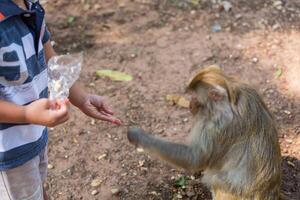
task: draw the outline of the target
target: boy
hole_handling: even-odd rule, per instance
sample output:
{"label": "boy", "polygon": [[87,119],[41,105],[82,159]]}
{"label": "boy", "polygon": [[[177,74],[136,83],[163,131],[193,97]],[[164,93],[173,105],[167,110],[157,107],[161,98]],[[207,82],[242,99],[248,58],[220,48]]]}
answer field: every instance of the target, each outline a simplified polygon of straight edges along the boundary
{"label": "boy", "polygon": [[[47,62],[55,53],[50,43],[50,36],[44,21],[44,11],[37,0],[0,0],[0,200],[40,200],[47,199],[42,186],[46,176],[47,164],[47,154],[46,149],[48,138],[48,132],[46,127],[52,127],[61,124],[68,120],[68,100],[57,100],[51,101],[47,99],[48,95],[47,80]],[[69,101],[87,115],[94,118],[110,122],[116,124],[121,124],[120,120],[114,117],[112,112],[100,96],[87,94],[76,82],[70,90]]]}

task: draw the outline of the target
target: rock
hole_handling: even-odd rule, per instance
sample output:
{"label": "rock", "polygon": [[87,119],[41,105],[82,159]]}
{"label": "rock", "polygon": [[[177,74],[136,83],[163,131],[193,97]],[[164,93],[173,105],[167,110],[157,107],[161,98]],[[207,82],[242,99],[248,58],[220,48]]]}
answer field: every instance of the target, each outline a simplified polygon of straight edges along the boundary
{"label": "rock", "polygon": [[286,142],[290,144],[294,143],[293,142],[293,140],[291,139],[286,139]]}
{"label": "rock", "polygon": [[191,15],[195,15],[196,13],[195,9],[194,11],[193,9],[190,13]]}
{"label": "rock", "polygon": [[224,1],[221,3],[225,11],[228,12],[232,9],[232,4],[231,3],[227,1]]}
{"label": "rock", "polygon": [[107,157],[107,154],[105,153],[101,155],[98,157],[98,160],[100,160]]}
{"label": "rock", "polygon": [[235,17],[237,20],[242,18],[242,14],[236,14]]}
{"label": "rock", "polygon": [[101,186],[102,180],[98,179],[94,179],[93,181],[92,179],[91,186],[94,187],[98,187],[100,184]]}
{"label": "rock", "polygon": [[120,193],[120,190],[117,188],[113,188],[112,190],[111,188],[111,193],[114,195],[116,195]]}
{"label": "rock", "polygon": [[275,1],[274,1],[273,5],[276,9],[281,10],[283,9],[283,2],[279,0]]}
{"label": "rock", "polygon": [[257,63],[259,61],[257,57],[254,57],[252,60],[253,63]]}
{"label": "rock", "polygon": [[54,169],[54,166],[52,164],[48,164],[47,168],[48,166],[48,169]]}
{"label": "rock", "polygon": [[144,149],[140,148],[135,149],[138,150],[136,151],[140,153],[144,152]]}
{"label": "rock", "polygon": [[212,32],[216,33],[221,31],[222,29],[221,25],[220,24],[216,24],[212,26]]}
{"label": "rock", "polygon": [[177,198],[180,199],[184,198],[183,197],[181,194],[177,194]]}
{"label": "rock", "polygon": [[284,110],[284,113],[288,115],[292,114],[291,113],[290,111],[286,110]]}
{"label": "rock", "polygon": [[94,196],[97,195],[99,192],[96,190],[94,190],[90,193]]}

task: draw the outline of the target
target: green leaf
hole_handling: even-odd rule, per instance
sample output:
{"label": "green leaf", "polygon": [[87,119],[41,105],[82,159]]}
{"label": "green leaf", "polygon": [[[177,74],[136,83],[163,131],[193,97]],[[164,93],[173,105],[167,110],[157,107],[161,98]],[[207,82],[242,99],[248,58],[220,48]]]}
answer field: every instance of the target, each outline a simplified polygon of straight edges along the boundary
{"label": "green leaf", "polygon": [[120,81],[131,81],[133,79],[132,76],[129,75],[125,73],[117,71],[109,70],[97,70],[96,72],[97,76],[102,77],[107,77],[111,79],[111,80]]}
{"label": "green leaf", "polygon": [[277,70],[274,75],[275,75],[276,78],[279,78],[282,74],[282,70],[281,69],[277,69]]}
{"label": "green leaf", "polygon": [[190,0],[189,2],[195,6],[198,6],[201,2],[201,0]]}
{"label": "green leaf", "polygon": [[187,183],[186,177],[184,176],[182,176],[178,178],[175,183],[175,186],[180,187],[185,187]]}
{"label": "green leaf", "polygon": [[71,24],[75,21],[76,17],[75,19],[75,16],[69,16],[67,20],[68,23]]}

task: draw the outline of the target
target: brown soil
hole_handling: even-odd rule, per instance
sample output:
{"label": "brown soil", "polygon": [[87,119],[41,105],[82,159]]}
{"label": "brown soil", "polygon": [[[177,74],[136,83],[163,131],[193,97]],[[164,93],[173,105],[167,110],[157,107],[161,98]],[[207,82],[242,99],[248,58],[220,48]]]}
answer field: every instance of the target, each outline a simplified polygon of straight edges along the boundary
{"label": "brown soil", "polygon": [[[300,200],[300,102],[300,55],[300,2],[296,0],[282,0],[282,7],[274,6],[275,0],[232,0],[232,11],[225,12],[220,5],[209,0],[204,0],[199,4],[190,5],[183,0],[73,0],[52,0],[44,2],[47,13],[47,21],[57,52],[62,53],[82,51],[85,53],[85,63],[81,78],[81,81],[89,92],[107,96],[115,109],[116,115],[124,121],[124,126],[118,127],[102,122],[92,120],[73,108],[72,117],[67,123],[52,130],[50,134],[49,155],[49,163],[55,167],[49,170],[47,188],[52,200],[65,200],[78,199],[91,200],[122,199],[126,200],[153,199],[211,199],[208,189],[200,183],[200,175],[193,175],[171,167],[165,163],[138,152],[128,142],[126,136],[127,126],[138,125],[160,136],[175,141],[183,141],[191,126],[191,118],[187,109],[170,105],[165,99],[165,95],[175,93],[185,96],[184,86],[193,70],[211,64],[218,64],[229,74],[245,81],[257,88],[274,114],[278,124],[283,158],[283,171],[282,192],[292,200]],[[130,82],[118,82],[96,77],[95,73],[96,69],[113,69],[131,74],[135,78]],[[187,182],[184,188],[176,186],[176,179],[180,176],[186,176]],[[91,181],[97,178],[103,182],[96,188],[91,187]],[[213,32],[211,27],[218,23],[222,28],[220,32]],[[111,189],[119,189],[118,193],[113,195]],[[104,154],[108,156],[99,160],[98,157]],[[97,190],[98,194],[92,195],[92,190]],[[281,75],[277,69],[283,70]]]}

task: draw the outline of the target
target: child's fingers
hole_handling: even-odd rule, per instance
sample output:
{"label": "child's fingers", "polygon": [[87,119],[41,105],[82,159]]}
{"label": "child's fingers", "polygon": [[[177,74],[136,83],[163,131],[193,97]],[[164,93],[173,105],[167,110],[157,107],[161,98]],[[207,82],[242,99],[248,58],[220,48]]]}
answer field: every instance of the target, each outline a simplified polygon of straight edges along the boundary
{"label": "child's fingers", "polygon": [[104,111],[109,114],[112,115],[114,114],[111,107],[109,106],[105,103],[104,102],[102,106],[103,110]]}

